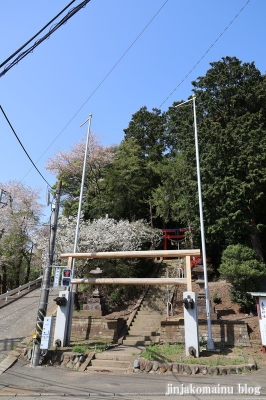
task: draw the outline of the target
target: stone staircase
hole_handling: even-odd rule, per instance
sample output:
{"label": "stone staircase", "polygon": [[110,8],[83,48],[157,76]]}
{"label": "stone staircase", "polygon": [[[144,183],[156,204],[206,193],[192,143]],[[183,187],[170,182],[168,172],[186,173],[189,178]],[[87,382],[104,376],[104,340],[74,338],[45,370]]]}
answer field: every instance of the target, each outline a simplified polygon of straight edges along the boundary
{"label": "stone staircase", "polygon": [[160,286],[154,286],[149,288],[147,293],[128,331],[128,334],[123,341],[123,345],[132,346],[146,346],[154,344],[159,342],[161,320],[166,310],[166,302],[164,301],[165,293],[165,289]]}
{"label": "stone staircase", "polygon": [[92,359],[90,365],[86,367],[88,372],[101,372],[126,373],[130,365],[133,356],[141,353],[142,349],[138,347],[132,346],[128,346],[120,345],[111,348],[101,353],[96,353],[94,359]]}
{"label": "stone staircase", "polygon": [[[158,285],[149,287],[139,308],[128,330],[127,334],[123,340],[123,344],[115,346],[101,353],[96,353],[87,369],[89,371],[121,373],[126,373],[131,364],[133,357],[141,353],[144,347],[150,345],[160,342],[160,332],[161,320],[166,316],[167,296],[166,287]],[[161,265],[156,275],[158,277],[166,277],[168,267],[169,275],[171,277],[171,269],[173,269],[176,264],[173,266],[168,262]],[[168,286],[170,293],[173,288]]]}

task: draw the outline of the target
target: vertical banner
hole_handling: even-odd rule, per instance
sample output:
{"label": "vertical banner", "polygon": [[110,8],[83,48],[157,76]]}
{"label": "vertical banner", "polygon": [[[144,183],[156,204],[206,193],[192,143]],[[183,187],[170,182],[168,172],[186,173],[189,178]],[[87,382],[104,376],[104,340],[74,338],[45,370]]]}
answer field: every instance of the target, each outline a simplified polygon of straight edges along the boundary
{"label": "vertical banner", "polygon": [[57,287],[59,286],[60,276],[60,268],[55,267],[55,269],[54,282],[53,287]]}
{"label": "vertical banner", "polygon": [[261,319],[266,319],[266,297],[259,297],[259,303],[260,309]]}

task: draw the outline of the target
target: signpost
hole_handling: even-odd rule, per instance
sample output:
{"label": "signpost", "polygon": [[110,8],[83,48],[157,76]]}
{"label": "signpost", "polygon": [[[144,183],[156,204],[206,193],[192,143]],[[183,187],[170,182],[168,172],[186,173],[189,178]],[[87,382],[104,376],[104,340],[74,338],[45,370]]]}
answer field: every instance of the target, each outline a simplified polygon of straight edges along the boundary
{"label": "signpost", "polygon": [[41,340],[40,349],[45,349],[45,350],[49,349],[51,344],[51,340],[53,324],[53,317],[45,317],[43,323],[43,328]]}

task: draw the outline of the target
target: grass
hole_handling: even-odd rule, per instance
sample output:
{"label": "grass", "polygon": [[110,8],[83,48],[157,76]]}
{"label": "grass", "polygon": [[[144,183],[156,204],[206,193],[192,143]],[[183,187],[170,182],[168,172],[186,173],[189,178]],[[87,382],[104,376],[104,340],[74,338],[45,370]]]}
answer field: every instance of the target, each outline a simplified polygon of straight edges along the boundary
{"label": "grass", "polygon": [[167,344],[161,345],[156,344],[152,346],[147,346],[143,351],[141,355],[143,358],[151,361],[166,362],[173,362],[189,364],[197,364],[213,366],[218,366],[235,365],[244,364],[248,362],[248,356],[243,353],[239,348],[234,348],[226,349],[217,355],[218,354],[213,354],[205,357],[201,356],[199,358],[195,358],[192,356],[185,356],[185,344],[176,344],[172,345],[165,343]]}
{"label": "grass", "polygon": [[110,348],[111,343],[107,342],[97,341],[98,342],[92,341],[84,341],[79,343],[77,342],[72,342],[69,348],[72,352],[79,353],[85,353],[94,352],[92,351],[99,353],[106,350],[109,346]]}

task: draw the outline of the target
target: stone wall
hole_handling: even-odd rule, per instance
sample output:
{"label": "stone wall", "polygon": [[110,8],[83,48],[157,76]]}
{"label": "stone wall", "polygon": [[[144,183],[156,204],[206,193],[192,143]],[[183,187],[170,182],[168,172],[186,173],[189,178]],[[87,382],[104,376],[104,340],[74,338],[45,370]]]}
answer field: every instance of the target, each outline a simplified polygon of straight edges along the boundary
{"label": "stone wall", "polygon": [[89,315],[88,311],[81,311],[79,312],[74,312],[72,321],[71,338],[78,340],[99,340],[107,342],[116,343],[118,339],[120,333],[124,327],[126,323],[126,319],[122,318],[108,319],[108,317],[97,317]]}
{"label": "stone wall", "polygon": [[[221,343],[226,346],[234,346],[238,345],[245,346],[250,346],[247,323],[240,321],[230,321],[212,320],[212,335],[214,342]],[[161,331],[160,340],[161,342],[176,343],[185,343],[184,324],[184,319],[179,320],[166,320],[161,322]],[[207,324],[206,320],[199,320],[199,335],[200,341],[205,341],[208,337]]]}

